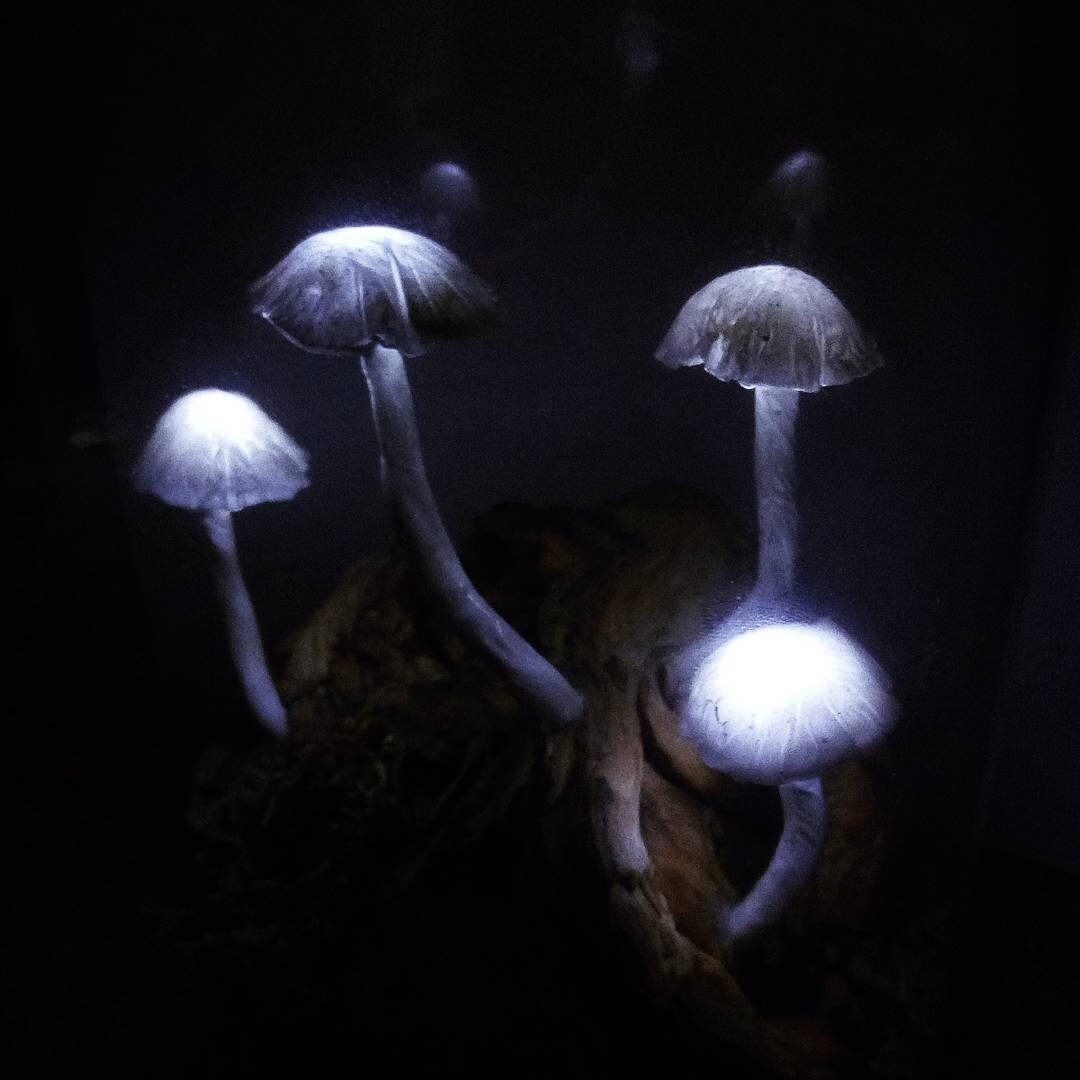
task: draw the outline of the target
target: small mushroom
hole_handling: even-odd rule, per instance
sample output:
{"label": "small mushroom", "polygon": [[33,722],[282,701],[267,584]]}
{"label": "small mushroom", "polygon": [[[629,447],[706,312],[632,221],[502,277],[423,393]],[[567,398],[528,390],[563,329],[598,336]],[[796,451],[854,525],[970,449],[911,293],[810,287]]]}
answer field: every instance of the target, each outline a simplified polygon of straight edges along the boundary
{"label": "small mushroom", "polygon": [[160,418],[136,466],[134,482],[137,489],[149,493],[174,506],[201,512],[216,556],[216,582],[225,613],[230,649],[250,707],[260,722],[277,737],[286,734],[287,715],[268,670],[254,609],[239,568],[231,514],[241,508],[271,501],[289,501],[308,484],[306,453],[248,397],[215,388],[188,393],[173,403]]}
{"label": "small mushroom", "polygon": [[420,175],[418,185],[420,198],[427,220],[427,230],[445,241],[454,233],[474,225],[480,217],[483,207],[475,182],[467,170],[461,165],[451,161],[442,161],[432,165]]}
{"label": "small mushroom", "polygon": [[699,668],[681,716],[681,731],[697,748],[705,763],[741,781],[779,785],[784,817],[782,834],[768,867],[747,896],[722,914],[721,933],[728,942],[740,941],[776,920],[793,893],[808,879],[815,866],[825,837],[826,817],[820,774],[832,765],[877,743],[891,727],[897,713],[884,672],[856,642],[826,619],[815,623],[766,623],[736,633],[723,640]]}
{"label": "small mushroom", "polygon": [[794,581],[797,541],[797,515],[792,491],[794,434],[800,392],[814,392],[823,387],[844,384],[877,368],[883,361],[836,296],[816,278],[797,269],[779,265],[763,265],[740,269],[717,278],[688,299],[655,353],[658,360],[671,368],[702,365],[714,378],[736,382],[755,391],[755,467],[758,499],[759,549],[755,596],[768,601],[790,594]]}
{"label": "small mushroom", "polygon": [[747,247],[779,262],[801,263],[815,250],[817,233],[825,218],[829,202],[830,167],[826,157],[807,147],[791,154],[775,169],[750,200],[741,227]]}
{"label": "small mushroom", "polygon": [[578,720],[584,701],[563,676],[486,603],[468,579],[442,522],[426,476],[404,358],[422,355],[433,341],[473,333],[492,320],[497,306],[492,290],[447,249],[424,236],[385,226],[360,226],[321,232],[300,243],[252,288],[255,311],[293,343],[308,351],[358,360],[367,382],[381,454],[383,486],[424,575],[464,634],[495,658],[517,688],[556,725]]}

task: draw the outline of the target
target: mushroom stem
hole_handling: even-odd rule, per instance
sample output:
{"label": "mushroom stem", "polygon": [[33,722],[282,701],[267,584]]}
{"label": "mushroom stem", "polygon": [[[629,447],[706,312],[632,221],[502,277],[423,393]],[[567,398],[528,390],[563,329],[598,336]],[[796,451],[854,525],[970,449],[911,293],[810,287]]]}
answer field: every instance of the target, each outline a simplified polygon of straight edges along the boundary
{"label": "mushroom stem", "polygon": [[269,672],[254,609],[240,570],[231,513],[225,509],[206,512],[203,519],[216,555],[215,580],[225,612],[229,645],[248,703],[260,723],[275,736],[284,737],[287,729],[287,714]]}
{"label": "mushroom stem", "polygon": [[812,778],[788,781],[779,787],[783,810],[783,828],[777,847],[767,868],[746,897],[722,911],[720,922],[721,937],[729,944],[748,938],[775,921],[783,911],[791,897],[810,877],[817,863],[826,835],[826,809],[821,778]]}
{"label": "mushroom stem", "polygon": [[579,720],[585,701],[566,679],[483,600],[467,576],[441,520],[425,473],[411,393],[401,352],[376,344],[364,353],[361,364],[368,386],[380,450],[383,485],[404,535],[428,583],[442,599],[461,632],[495,659],[515,687],[556,725],[566,725]]}
{"label": "mushroom stem", "polygon": [[794,430],[799,404],[799,391],[759,386],[755,390],[755,470],[758,500],[759,541],[758,574],[754,590],[759,599],[773,599],[788,594],[793,587],[797,542],[797,515],[793,493]]}

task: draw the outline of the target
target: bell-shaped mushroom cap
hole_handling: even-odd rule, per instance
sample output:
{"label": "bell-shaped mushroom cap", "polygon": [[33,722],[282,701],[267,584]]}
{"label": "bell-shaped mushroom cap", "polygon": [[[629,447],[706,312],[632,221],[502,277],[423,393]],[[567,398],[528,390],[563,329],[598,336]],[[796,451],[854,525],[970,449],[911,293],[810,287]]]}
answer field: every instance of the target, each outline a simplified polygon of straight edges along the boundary
{"label": "bell-shaped mushroom cap", "polygon": [[205,389],[186,394],[171,405],[161,417],[137,465],[134,476],[136,489],[148,492],[173,505],[198,511],[233,511],[264,502],[290,500],[307,485],[307,454],[247,396],[216,389]]}
{"label": "bell-shaped mushroom cap", "polygon": [[252,288],[255,310],[293,343],[309,351],[333,355],[355,355],[376,342],[412,357],[425,352],[425,339],[452,337],[471,333],[492,321],[497,303],[492,289],[443,246],[425,237],[404,230],[381,226],[346,227],[316,234],[300,243]]}
{"label": "bell-shaped mushroom cap", "polygon": [[764,265],[740,269],[716,278],[687,301],[658,348],[655,357],[669,367],[704,365],[708,372],[721,380],[737,382],[745,387],[774,387],[816,392],[821,387],[846,383],[877,368],[883,361],[836,296],[815,277],[793,268],[779,265]]}
{"label": "bell-shaped mushroom cap", "polygon": [[848,636],[827,620],[814,623],[774,623],[756,627],[725,640],[706,660],[695,677],[682,718],[682,731],[696,746],[706,764],[741,780],[770,784],[814,776],[844,758],[877,742],[893,723],[896,711],[883,670]]}

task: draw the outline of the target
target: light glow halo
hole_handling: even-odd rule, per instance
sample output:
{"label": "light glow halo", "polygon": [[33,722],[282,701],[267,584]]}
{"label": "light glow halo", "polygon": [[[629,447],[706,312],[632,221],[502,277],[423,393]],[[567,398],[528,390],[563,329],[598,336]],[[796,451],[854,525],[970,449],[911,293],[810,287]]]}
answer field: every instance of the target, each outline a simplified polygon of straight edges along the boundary
{"label": "light glow halo", "polygon": [[694,678],[681,723],[682,733],[692,741],[707,764],[740,780],[771,784],[815,776],[842,759],[877,742],[892,724],[896,710],[884,672],[852,638],[827,620],[810,623],[792,622],[764,624],[726,639],[704,661]]}

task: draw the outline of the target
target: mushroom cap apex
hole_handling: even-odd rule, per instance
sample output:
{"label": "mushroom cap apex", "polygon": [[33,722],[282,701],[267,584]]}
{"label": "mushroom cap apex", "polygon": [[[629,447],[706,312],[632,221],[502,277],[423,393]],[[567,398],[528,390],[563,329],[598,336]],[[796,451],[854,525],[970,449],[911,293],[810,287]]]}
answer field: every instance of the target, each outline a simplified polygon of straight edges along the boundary
{"label": "mushroom cap apex", "polygon": [[829,385],[840,385],[873,371],[884,361],[838,298],[819,279],[795,268],[775,263],[739,269],[718,277],[691,296],[678,315],[654,355],[668,367],[700,366],[722,381],[734,381],[747,388],[772,387],[812,392]]}
{"label": "mushroom cap apex", "polygon": [[366,246],[374,248],[379,245],[392,244],[405,248],[425,243],[435,243],[423,236],[394,226],[372,225],[344,226],[314,234],[296,246],[307,245],[329,249],[353,250]]}
{"label": "mushroom cap apex", "polygon": [[426,351],[430,340],[462,336],[478,331],[494,321],[498,303],[492,289],[449,250],[425,236],[389,225],[348,226],[317,233],[300,242],[272,269],[252,286],[253,309],[290,341],[307,351],[335,356],[357,356],[378,343],[413,357]]}
{"label": "mushroom cap apex", "polygon": [[891,728],[897,714],[886,674],[852,638],[826,619],[813,623],[790,622],[766,623],[723,640],[696,672],[682,719],[682,732],[694,743],[705,763],[741,781],[774,784],[817,775],[845,758],[876,743]]}
{"label": "mushroom cap apex", "polygon": [[255,402],[241,394],[210,388],[184,394],[161,415],[134,471],[135,488],[154,495],[173,506],[200,511],[234,511],[264,502],[290,500],[307,485],[307,454]]}

